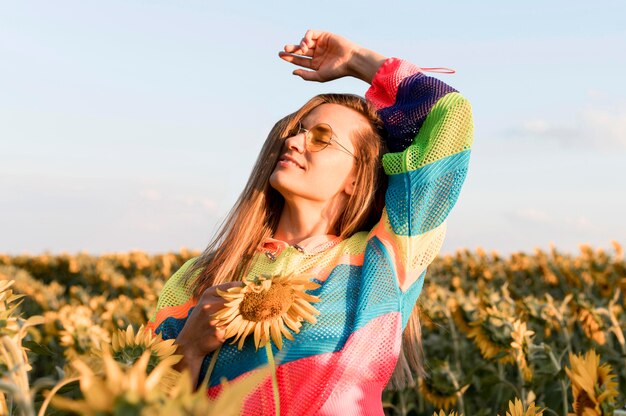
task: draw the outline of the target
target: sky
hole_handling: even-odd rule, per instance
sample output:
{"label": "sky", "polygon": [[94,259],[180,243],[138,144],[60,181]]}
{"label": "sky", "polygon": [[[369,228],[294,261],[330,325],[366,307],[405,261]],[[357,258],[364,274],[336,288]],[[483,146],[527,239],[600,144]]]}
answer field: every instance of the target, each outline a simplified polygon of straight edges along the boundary
{"label": "sky", "polygon": [[243,188],[264,139],[275,121],[298,108],[311,96],[324,92],[366,93],[367,83],[346,78],[323,84],[308,82],[290,74],[294,67],[276,57],[286,43],[297,43],[308,28],[332,31],[381,54],[405,59],[423,67],[450,67],[456,74],[432,74],[457,89],[471,102],[474,113],[475,135],[468,175],[458,201],[448,219],[448,230],[442,253],[479,247],[505,254],[555,246],[560,251],[577,253],[580,243],[610,250],[612,239],[626,245],[626,81],[623,76],[626,65],[626,4],[622,1],[501,1],[301,2],[117,1],[0,1],[0,254],[84,252],[95,254],[140,250],[152,253],[205,248]]}

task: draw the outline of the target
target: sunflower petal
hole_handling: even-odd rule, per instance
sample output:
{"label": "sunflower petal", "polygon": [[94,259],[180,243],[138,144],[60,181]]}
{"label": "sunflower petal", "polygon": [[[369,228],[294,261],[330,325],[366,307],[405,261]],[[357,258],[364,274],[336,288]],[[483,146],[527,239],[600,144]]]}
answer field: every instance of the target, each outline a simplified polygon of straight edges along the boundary
{"label": "sunflower petal", "polygon": [[292,341],[294,341],[294,337],[293,336],[289,331],[285,325],[285,323],[283,319],[281,319],[280,322],[280,328],[281,332],[285,337],[286,338]]}
{"label": "sunflower petal", "polygon": [[238,348],[240,351],[243,347],[245,340],[251,331],[254,330],[255,326],[255,322],[249,321],[248,321],[244,330],[240,338],[239,339]]}
{"label": "sunflower petal", "polygon": [[228,302],[224,304],[224,306],[229,308],[233,308],[239,305],[243,301],[243,297],[238,297],[233,300]]}
{"label": "sunflower petal", "polygon": [[278,348],[278,349],[282,349],[282,333],[281,335],[279,320],[275,319],[271,321],[270,328],[271,334],[271,338],[274,343]]}
{"label": "sunflower petal", "polygon": [[242,323],[238,325],[237,332],[237,337],[240,337],[245,331],[248,326],[248,323],[251,321],[248,321],[242,318]]}
{"label": "sunflower petal", "polygon": [[255,326],[254,331],[254,344],[256,349],[258,350],[259,342],[260,344],[261,335],[261,331],[262,329],[260,324],[258,322]]}
{"label": "sunflower petal", "polygon": [[295,311],[298,315],[302,317],[306,320],[313,324],[314,324],[318,321],[315,317],[302,307],[296,303],[295,302],[292,306],[291,310]]}
{"label": "sunflower petal", "polygon": [[314,296],[304,292],[303,292],[299,294],[298,293],[298,297],[308,302],[320,302],[321,299],[317,296]]}
{"label": "sunflower petal", "polygon": [[226,329],[224,336],[225,340],[231,337],[236,334],[240,326],[245,322],[244,318],[241,317],[241,315],[237,315],[233,321],[229,323]]}
{"label": "sunflower petal", "polygon": [[239,313],[239,312],[238,308],[224,308],[211,315],[212,318],[222,320],[235,315]]}
{"label": "sunflower petal", "polygon": [[261,340],[262,344],[259,346],[264,346],[269,342],[270,338],[270,322],[271,321],[267,320],[262,322],[262,336]]}
{"label": "sunflower petal", "polygon": [[302,299],[295,298],[295,303],[296,303],[304,308],[309,312],[316,315],[320,315],[321,313],[314,307],[307,302]]}
{"label": "sunflower petal", "polygon": [[134,335],[132,326],[129,324],[126,330],[126,336],[125,341],[126,345],[132,345],[134,340]]}

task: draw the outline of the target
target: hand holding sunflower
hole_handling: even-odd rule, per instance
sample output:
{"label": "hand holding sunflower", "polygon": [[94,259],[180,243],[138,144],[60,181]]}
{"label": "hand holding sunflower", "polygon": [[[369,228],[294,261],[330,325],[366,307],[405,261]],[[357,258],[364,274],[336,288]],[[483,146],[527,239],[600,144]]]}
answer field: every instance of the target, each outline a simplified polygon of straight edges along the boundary
{"label": "hand holding sunflower", "polygon": [[242,287],[231,287],[225,291],[218,289],[217,294],[227,301],[222,309],[212,316],[216,321],[218,327],[225,327],[224,339],[234,337],[232,344],[238,341],[238,348],[241,349],[247,336],[253,334],[255,349],[267,344],[271,339],[278,348],[282,348],[282,337],[293,340],[293,336],[289,330],[298,333],[302,325],[301,321],[306,320],[312,324],[317,322],[315,315],[320,315],[318,311],[312,306],[310,302],[319,302],[319,297],[308,294],[304,291],[318,288],[319,284],[313,282],[306,276],[297,276],[292,274],[283,276],[261,276],[253,281],[245,281]]}
{"label": "hand holding sunflower", "polygon": [[202,295],[175,341],[175,345],[177,345],[177,354],[182,354],[184,357],[182,361],[174,367],[178,370],[187,367],[191,370],[192,379],[195,381],[199,375],[200,365],[205,356],[219,348],[225,340],[224,333],[224,329],[219,327],[216,320],[212,319],[212,314],[221,309],[225,305],[225,300],[217,294],[217,290],[227,290],[234,287],[241,286],[242,282],[228,282],[222,284],[213,286],[205,290]]}

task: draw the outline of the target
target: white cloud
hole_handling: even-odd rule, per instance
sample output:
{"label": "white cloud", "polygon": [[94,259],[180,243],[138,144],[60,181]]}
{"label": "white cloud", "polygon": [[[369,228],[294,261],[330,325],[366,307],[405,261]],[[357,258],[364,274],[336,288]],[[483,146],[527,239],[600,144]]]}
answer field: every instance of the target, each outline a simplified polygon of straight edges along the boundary
{"label": "white cloud", "polygon": [[139,194],[142,199],[145,199],[151,201],[159,201],[163,198],[160,192],[156,190],[152,189],[142,189]]}
{"label": "white cloud", "polygon": [[548,214],[542,211],[532,208],[524,208],[526,209],[521,209],[515,212],[515,215],[520,218],[533,222],[542,223],[548,223],[553,221]]}
{"label": "white cloud", "polygon": [[172,195],[164,199],[163,194],[172,194],[170,193],[150,188],[140,190],[139,195],[141,199],[152,202],[166,202],[170,205],[181,205],[185,207],[192,208],[199,207],[208,210],[217,210],[217,202],[210,198],[201,196],[179,195]]}
{"label": "white cloud", "polygon": [[177,198],[178,201],[189,207],[194,207],[199,206],[206,209],[212,210],[217,208],[216,202],[206,197],[201,197],[187,196],[185,197]]}
{"label": "white cloud", "polygon": [[[596,104],[580,110],[570,122],[540,118],[531,119],[524,122],[518,127],[509,131],[509,136],[518,137],[526,137],[538,139],[550,139],[567,146],[575,146],[607,151],[616,150],[626,150],[626,105],[606,105],[600,105]],[[589,94],[593,97],[601,97],[601,92],[590,90]]]}
{"label": "white cloud", "polygon": [[582,112],[582,118],[584,125],[589,128],[589,137],[595,143],[607,148],[615,148],[626,149],[626,106],[612,110],[602,110],[594,108],[587,109]]}
{"label": "white cloud", "polygon": [[544,211],[534,208],[522,208],[513,212],[513,217],[518,220],[533,224],[545,225],[557,228],[564,228],[575,229],[581,231],[594,231],[596,228],[587,217],[583,215],[573,216],[553,216]]}

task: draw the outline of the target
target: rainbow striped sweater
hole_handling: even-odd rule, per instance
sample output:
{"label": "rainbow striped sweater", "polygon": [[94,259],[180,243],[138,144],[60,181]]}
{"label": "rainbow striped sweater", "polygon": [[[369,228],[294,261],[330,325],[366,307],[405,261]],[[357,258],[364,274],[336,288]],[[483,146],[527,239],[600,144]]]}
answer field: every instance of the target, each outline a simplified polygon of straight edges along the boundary
{"label": "rainbow striped sweater", "polygon": [[[293,341],[285,339],[281,351],[273,345],[282,415],[383,415],[381,395],[392,374],[400,352],[401,335],[421,291],[427,268],[439,251],[445,235],[446,218],[457,200],[467,172],[473,135],[472,111],[469,102],[455,90],[438,79],[425,75],[419,67],[397,58],[388,58],[376,74],[365,97],[377,106],[389,134],[387,145],[391,152],[384,156],[383,164],[389,179],[382,219],[371,231],[358,233],[347,239],[330,236],[313,237],[301,243],[301,251],[281,241],[268,239],[255,257],[248,278],[261,275],[312,274],[320,287],[310,292],[322,300],[314,305],[321,313],[315,326],[305,322]],[[156,312],[148,326],[165,339],[176,338],[196,303],[181,282],[182,273],[195,259],[191,259],[167,281],[159,297]],[[227,342],[222,347],[210,379],[208,395],[215,397],[221,389],[220,378],[241,379],[268,361],[265,349],[255,350],[252,340],[248,339],[241,350]],[[271,378],[246,399],[244,415],[275,415],[275,406]],[[211,359],[211,354],[205,358],[200,375],[203,380]],[[264,251],[272,252],[275,256],[266,256]]]}

